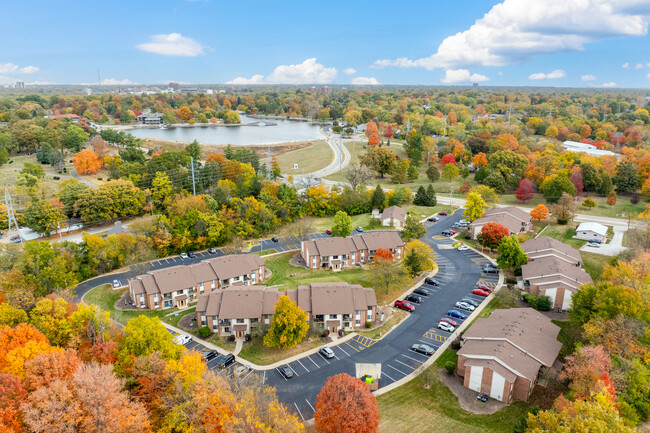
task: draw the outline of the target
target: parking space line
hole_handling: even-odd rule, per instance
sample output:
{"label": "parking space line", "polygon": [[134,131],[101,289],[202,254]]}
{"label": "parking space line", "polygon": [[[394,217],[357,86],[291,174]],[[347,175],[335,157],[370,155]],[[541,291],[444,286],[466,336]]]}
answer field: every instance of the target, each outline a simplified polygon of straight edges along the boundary
{"label": "parking space line", "polygon": [[281,373],[278,367],[276,367],[276,369],[282,378],[286,381],[287,381],[286,377]]}
{"label": "parking space line", "polygon": [[265,382],[266,370],[264,370],[263,379],[263,385]]}
{"label": "parking space line", "polygon": [[388,368],[389,367],[399,372],[405,376],[408,374],[406,373],[405,373],[398,369],[388,364],[386,364]]}
{"label": "parking space line", "polygon": [[393,382],[397,381],[394,379],[390,376],[384,372],[382,372],[382,376],[385,376],[392,380]]}
{"label": "parking space line", "polygon": [[354,347],[351,345],[346,341],[345,344],[346,344],[357,352],[359,352],[359,350],[358,350]]}
{"label": "parking space line", "polygon": [[396,359],[395,358],[395,362],[397,362],[407,367],[413,369],[411,370],[415,370],[417,368],[402,362]]}
{"label": "parking space line", "polygon": [[295,360],[308,372],[310,371],[299,361],[301,360]]}
{"label": "parking space line", "polygon": [[240,383],[242,383],[249,375],[253,373],[253,370],[251,370],[245,377],[240,380]]}
{"label": "parking space line", "polygon": [[317,363],[314,362],[316,361],[312,361],[314,360],[309,357],[311,356],[307,356],[307,358],[311,360],[314,365],[316,365],[317,368],[320,368]]}
{"label": "parking space line", "polygon": [[299,377],[298,373],[294,370],[296,369],[292,369],[294,368],[289,364],[286,365],[294,372],[295,375]]}
{"label": "parking space line", "polygon": [[310,402],[306,399],[305,399],[307,403],[314,412],[315,412],[315,409]]}
{"label": "parking space line", "polygon": [[[421,364],[424,362],[419,360],[418,360],[414,358],[412,358],[406,355],[403,354],[401,355],[407,358],[412,360]],[[415,352],[413,353],[417,353],[419,352]]]}
{"label": "parking space line", "polygon": [[419,342],[429,345],[432,343],[425,341],[418,339]]}
{"label": "parking space line", "polygon": [[324,361],[325,360],[329,365],[330,363],[320,352],[320,350],[318,353]]}
{"label": "parking space line", "polygon": [[303,421],[305,420],[296,403],[294,401],[294,406],[295,406]]}
{"label": "parking space line", "polygon": [[338,346],[334,346],[340,349],[344,353],[348,356],[351,356],[340,346],[342,345],[336,345]]}

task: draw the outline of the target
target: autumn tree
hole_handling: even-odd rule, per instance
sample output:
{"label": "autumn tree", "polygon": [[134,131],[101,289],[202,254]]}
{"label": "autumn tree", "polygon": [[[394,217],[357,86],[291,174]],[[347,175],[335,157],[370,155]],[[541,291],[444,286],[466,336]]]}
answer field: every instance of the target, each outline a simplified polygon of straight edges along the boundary
{"label": "autumn tree", "polygon": [[518,200],[525,202],[533,198],[534,196],[534,191],[532,186],[532,182],[527,177],[521,180],[518,188],[515,192],[515,195]]}
{"label": "autumn tree", "polygon": [[482,227],[480,232],[477,237],[478,242],[482,245],[487,248],[494,249],[498,247],[502,241],[503,238],[509,236],[509,230],[501,224],[494,222],[489,222]]}
{"label": "autumn tree", "polygon": [[370,137],[374,134],[378,134],[378,129],[376,123],[372,121],[368,121],[366,125],[365,135],[369,138]]}
{"label": "autumn tree", "polygon": [[361,155],[360,160],[361,164],[370,168],[378,173],[383,178],[385,174],[390,174],[396,165],[395,153],[387,147],[371,147],[365,154]]}
{"label": "autumn tree", "polygon": [[487,160],[486,154],[482,152],[480,152],[473,156],[471,160],[474,167],[478,168],[482,167],[487,166],[488,161]]}
{"label": "autumn tree", "polygon": [[609,374],[612,368],[612,363],[609,355],[603,350],[602,346],[582,346],[573,354],[566,357],[564,367],[560,375],[561,378],[570,380],[570,386],[572,390],[577,398],[586,398],[593,393],[597,392],[604,387],[610,386],[611,382],[609,378]]}
{"label": "autumn tree", "polygon": [[374,133],[370,135],[369,139],[368,144],[373,147],[378,145],[380,142],[379,137],[377,133]]}
{"label": "autumn tree", "polygon": [[499,202],[499,196],[497,192],[492,188],[486,185],[479,185],[472,189],[472,191],[476,192],[480,195],[487,205],[491,207],[495,205]]}
{"label": "autumn tree", "polygon": [[143,191],[134,186],[132,182],[123,180],[114,180],[102,185],[96,189],[89,188],[80,193],[78,199],[75,203],[75,210],[84,222],[88,223],[102,221],[109,221],[113,219],[131,215],[136,215],[141,212],[145,202],[145,196]]}
{"label": "autumn tree", "polygon": [[172,336],[160,322],[158,318],[151,318],[145,315],[141,315],[128,321],[123,330],[124,337],[120,342],[120,352],[118,358],[118,364],[121,366],[126,366],[132,363],[133,358],[148,355],[156,351],[161,353],[164,359],[179,359],[182,350],[181,346],[174,344]]}
{"label": "autumn tree", "polygon": [[393,260],[389,260],[382,256],[379,257],[375,254],[373,262],[370,266],[371,269],[368,275],[372,286],[378,290],[383,290],[387,295],[392,288],[401,288],[407,285],[409,281],[407,271],[401,262]]}
{"label": "autumn tree", "polygon": [[583,202],[581,206],[582,206],[588,209],[589,210],[592,208],[597,206],[596,202],[590,197],[587,197]]}
{"label": "autumn tree", "polygon": [[515,269],[519,268],[527,262],[528,258],[527,254],[525,254],[516,235],[512,234],[501,241],[498,247],[498,254],[496,260],[499,268],[504,269]]}
{"label": "autumn tree", "polygon": [[470,221],[474,221],[482,217],[485,212],[487,205],[483,199],[480,194],[475,191],[470,191],[466,197],[465,209],[463,212],[463,216],[466,220]]}
{"label": "autumn tree", "polygon": [[[377,261],[381,260],[385,260],[392,261],[393,259],[393,255],[391,251],[387,249],[383,248],[378,248],[373,256],[373,260]],[[0,307],[1,309],[1,304]]]}
{"label": "autumn tree", "polygon": [[30,228],[38,233],[44,234],[48,236],[57,231],[61,224],[66,218],[61,209],[61,203],[57,206],[46,200],[38,199],[33,199],[25,212],[24,217],[25,224]]}
{"label": "autumn tree", "polygon": [[87,149],[77,153],[73,157],[73,164],[77,172],[84,175],[97,173],[102,166],[103,160],[98,157],[92,149]]}
{"label": "autumn tree", "polygon": [[344,171],[344,175],[353,190],[356,190],[357,187],[361,185],[367,185],[372,178],[372,173],[368,167],[360,164],[350,164]]}
{"label": "autumn tree", "polygon": [[0,373],[0,431],[4,433],[19,433],[25,431],[25,427],[23,421],[23,415],[21,409],[21,404],[27,399],[27,393],[21,382],[17,377],[10,374]]}
{"label": "autumn tree", "polygon": [[533,221],[540,221],[544,220],[548,218],[549,214],[548,208],[543,204],[538,204],[534,209],[530,211],[530,214]]}
{"label": "autumn tree", "polygon": [[444,166],[444,167],[441,174],[441,177],[449,182],[459,176],[459,170],[455,164],[449,163]]}
{"label": "autumn tree", "polygon": [[350,235],[353,229],[353,225],[351,217],[347,213],[343,211],[338,211],[333,219],[332,232],[332,236],[346,237]]}
{"label": "autumn tree", "polygon": [[189,121],[192,117],[192,112],[187,106],[183,106],[179,109],[178,114],[178,118],[184,121]]}
{"label": "autumn tree", "polygon": [[40,354],[33,359],[25,363],[25,386],[28,391],[32,392],[40,388],[46,387],[51,383],[57,380],[67,380],[71,378],[80,367],[82,363],[74,349],[69,349],[64,351],[58,351]]}
{"label": "autumn tree", "polygon": [[274,312],[270,327],[267,333],[264,337],[264,344],[269,347],[289,348],[293,347],[301,341],[305,337],[309,327],[307,320],[307,314],[293,301],[283,294],[274,306]]}
{"label": "autumn tree", "polygon": [[567,223],[574,218],[576,205],[573,197],[566,193],[562,193],[561,197],[553,207],[553,213],[556,218],[558,223],[563,225]]}
{"label": "autumn tree", "polygon": [[450,153],[443,155],[440,162],[443,167],[447,166],[445,165],[451,164],[456,165],[456,162],[454,158],[454,155]]}
{"label": "autumn tree", "polygon": [[42,353],[50,353],[56,349],[51,347],[46,337],[32,325],[22,323],[14,328],[6,327],[0,330],[0,372],[12,374],[20,378],[24,378],[25,374],[25,363]]}
{"label": "autumn tree", "polygon": [[6,326],[12,328],[16,326],[20,323],[24,323],[27,322],[27,315],[23,309],[15,307],[7,303],[0,303],[0,329]]}
{"label": "autumn tree", "polygon": [[378,430],[379,422],[379,415],[376,400],[368,388],[361,380],[342,373],[329,378],[317,396],[314,416],[317,433],[373,433]]}
{"label": "autumn tree", "polygon": [[434,254],[430,246],[418,240],[412,240],[405,245],[404,265],[412,277],[418,275],[421,271],[433,269],[436,265]]}
{"label": "autumn tree", "polygon": [[401,238],[406,242],[407,242],[413,239],[418,239],[425,235],[427,231],[416,215],[412,213],[408,213],[405,222],[404,227],[400,233]]}

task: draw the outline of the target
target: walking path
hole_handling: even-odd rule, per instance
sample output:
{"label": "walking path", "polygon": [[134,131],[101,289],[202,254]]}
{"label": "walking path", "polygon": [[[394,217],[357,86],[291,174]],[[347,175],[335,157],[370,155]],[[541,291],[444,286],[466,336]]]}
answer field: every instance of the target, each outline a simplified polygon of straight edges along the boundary
{"label": "walking path", "polygon": [[320,170],[302,175],[295,175],[294,178],[298,178],[308,176],[319,178],[323,178],[324,177],[342,170],[348,166],[351,160],[351,155],[346,146],[339,142],[340,136],[335,134],[327,133],[326,141],[333,151],[335,156],[331,163],[326,167]]}

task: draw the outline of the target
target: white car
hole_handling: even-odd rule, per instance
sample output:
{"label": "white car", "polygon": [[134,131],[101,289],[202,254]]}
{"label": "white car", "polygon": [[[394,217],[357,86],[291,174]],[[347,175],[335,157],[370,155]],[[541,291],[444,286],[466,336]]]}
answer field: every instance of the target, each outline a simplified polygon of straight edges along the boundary
{"label": "white car", "polygon": [[188,334],[179,334],[174,337],[173,342],[178,345],[184,345],[192,341],[192,336]]}
{"label": "white car", "polygon": [[465,245],[462,245],[457,248],[459,252],[460,251],[467,251],[471,249],[469,247]]}
{"label": "white car", "polygon": [[181,259],[186,259],[188,258],[188,254],[186,253],[181,253],[180,256]]}
{"label": "white car", "polygon": [[120,287],[120,283],[119,280],[115,279],[114,281],[113,279],[112,285],[113,283],[113,288],[118,288]]}
{"label": "white car", "polygon": [[474,311],[475,309],[476,308],[472,305],[468,303],[463,301],[456,302],[456,307],[469,311]]}
{"label": "white car", "polygon": [[437,326],[440,329],[447,332],[453,332],[455,329],[455,327],[448,323],[444,322],[439,322]]}
{"label": "white car", "polygon": [[596,242],[589,241],[586,245],[586,246],[590,247],[599,248],[600,246],[600,244]]}

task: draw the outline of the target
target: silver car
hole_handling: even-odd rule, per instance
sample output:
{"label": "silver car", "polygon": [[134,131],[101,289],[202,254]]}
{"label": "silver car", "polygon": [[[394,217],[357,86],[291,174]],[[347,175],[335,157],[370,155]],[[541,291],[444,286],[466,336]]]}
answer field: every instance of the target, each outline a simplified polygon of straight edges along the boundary
{"label": "silver car", "polygon": [[328,359],[330,359],[334,357],[335,355],[333,351],[328,347],[325,346],[321,348],[319,352],[322,356]]}
{"label": "silver car", "polygon": [[474,311],[475,309],[475,307],[467,302],[460,301],[455,303],[456,307],[469,311]]}

